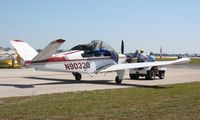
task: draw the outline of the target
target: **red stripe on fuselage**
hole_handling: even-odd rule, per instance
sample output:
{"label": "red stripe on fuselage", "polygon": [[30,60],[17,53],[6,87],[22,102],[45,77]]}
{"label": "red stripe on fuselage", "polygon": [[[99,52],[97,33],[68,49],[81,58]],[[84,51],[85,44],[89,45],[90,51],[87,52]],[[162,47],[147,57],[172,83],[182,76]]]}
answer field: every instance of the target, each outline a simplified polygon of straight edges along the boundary
{"label": "red stripe on fuselage", "polygon": [[40,63],[51,62],[55,62],[66,61],[66,60],[63,56],[61,57],[51,57],[47,59],[38,61],[31,61],[31,63]]}
{"label": "red stripe on fuselage", "polygon": [[[97,58],[99,57],[92,58],[78,59],[73,59],[69,60],[64,58],[65,57],[53,57],[51,58],[39,61],[33,61],[30,63],[44,63],[42,64],[46,63],[50,62],[48,63],[59,62],[64,62],[75,61],[79,61],[94,60],[99,60],[106,59],[110,59],[114,60],[110,57],[101,57]],[[122,58],[126,58],[124,57],[119,57]]]}
{"label": "red stripe on fuselage", "polygon": [[63,56],[58,56],[61,55],[67,55],[78,52],[80,51],[78,50],[75,51],[63,53],[58,54],[47,59],[42,60],[38,61],[31,61],[27,62],[30,64],[31,63],[40,63],[51,62],[55,62],[68,61],[68,59],[67,59]]}

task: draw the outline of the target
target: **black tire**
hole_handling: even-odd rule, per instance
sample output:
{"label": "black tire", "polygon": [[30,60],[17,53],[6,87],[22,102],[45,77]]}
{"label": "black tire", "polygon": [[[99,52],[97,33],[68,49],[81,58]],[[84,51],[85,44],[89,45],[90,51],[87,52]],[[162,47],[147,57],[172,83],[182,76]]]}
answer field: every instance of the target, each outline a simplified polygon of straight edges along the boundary
{"label": "black tire", "polygon": [[147,71],[146,79],[149,80],[154,80],[156,75],[154,70],[149,70],[151,71]]}
{"label": "black tire", "polygon": [[79,73],[72,73],[74,76],[76,81],[80,81],[82,79],[82,75]]}
{"label": "black tire", "polygon": [[129,74],[131,80],[132,79],[139,79],[139,75],[137,74]]}
{"label": "black tire", "polygon": [[118,76],[116,76],[115,80],[116,84],[121,84],[122,80],[121,78],[120,80]]}
{"label": "black tire", "polygon": [[165,77],[165,71],[159,71],[159,77],[160,79],[164,79]]}

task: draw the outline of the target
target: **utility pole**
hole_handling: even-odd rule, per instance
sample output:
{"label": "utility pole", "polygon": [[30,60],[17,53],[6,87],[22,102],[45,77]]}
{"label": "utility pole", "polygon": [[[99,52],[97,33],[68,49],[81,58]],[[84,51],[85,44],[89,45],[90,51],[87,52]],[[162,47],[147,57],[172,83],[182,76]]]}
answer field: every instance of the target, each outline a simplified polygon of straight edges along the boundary
{"label": "utility pole", "polygon": [[162,45],[160,48],[160,60],[162,57],[162,51],[163,53],[162,49]]}

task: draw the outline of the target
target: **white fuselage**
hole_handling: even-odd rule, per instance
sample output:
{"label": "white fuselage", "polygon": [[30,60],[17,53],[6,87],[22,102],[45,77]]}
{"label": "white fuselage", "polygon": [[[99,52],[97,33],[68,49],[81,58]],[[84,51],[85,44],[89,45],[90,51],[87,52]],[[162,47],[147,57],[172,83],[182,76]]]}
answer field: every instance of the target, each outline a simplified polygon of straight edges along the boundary
{"label": "white fuselage", "polygon": [[[80,55],[84,53],[84,51],[74,50],[75,51],[70,51],[54,55],[46,60],[39,61],[35,62],[33,62],[28,66],[34,68],[37,70],[56,71],[69,72],[88,73],[96,73],[101,69],[102,69],[111,65],[118,64],[110,57],[112,56],[100,56],[82,57],[82,55]],[[124,63],[126,59],[126,56],[122,54],[119,54],[119,59],[118,63]]]}

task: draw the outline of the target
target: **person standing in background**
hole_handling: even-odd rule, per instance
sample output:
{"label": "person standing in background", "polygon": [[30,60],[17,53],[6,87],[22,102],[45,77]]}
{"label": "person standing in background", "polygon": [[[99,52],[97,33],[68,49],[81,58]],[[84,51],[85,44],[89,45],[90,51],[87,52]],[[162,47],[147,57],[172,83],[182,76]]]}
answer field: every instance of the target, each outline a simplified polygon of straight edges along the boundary
{"label": "person standing in background", "polygon": [[146,56],[144,54],[144,50],[142,49],[141,48],[140,52],[137,57],[138,57],[137,60],[137,62],[145,62],[146,60]]}
{"label": "person standing in background", "polygon": [[147,62],[155,62],[155,57],[153,52],[150,52],[150,53],[147,58]]}

